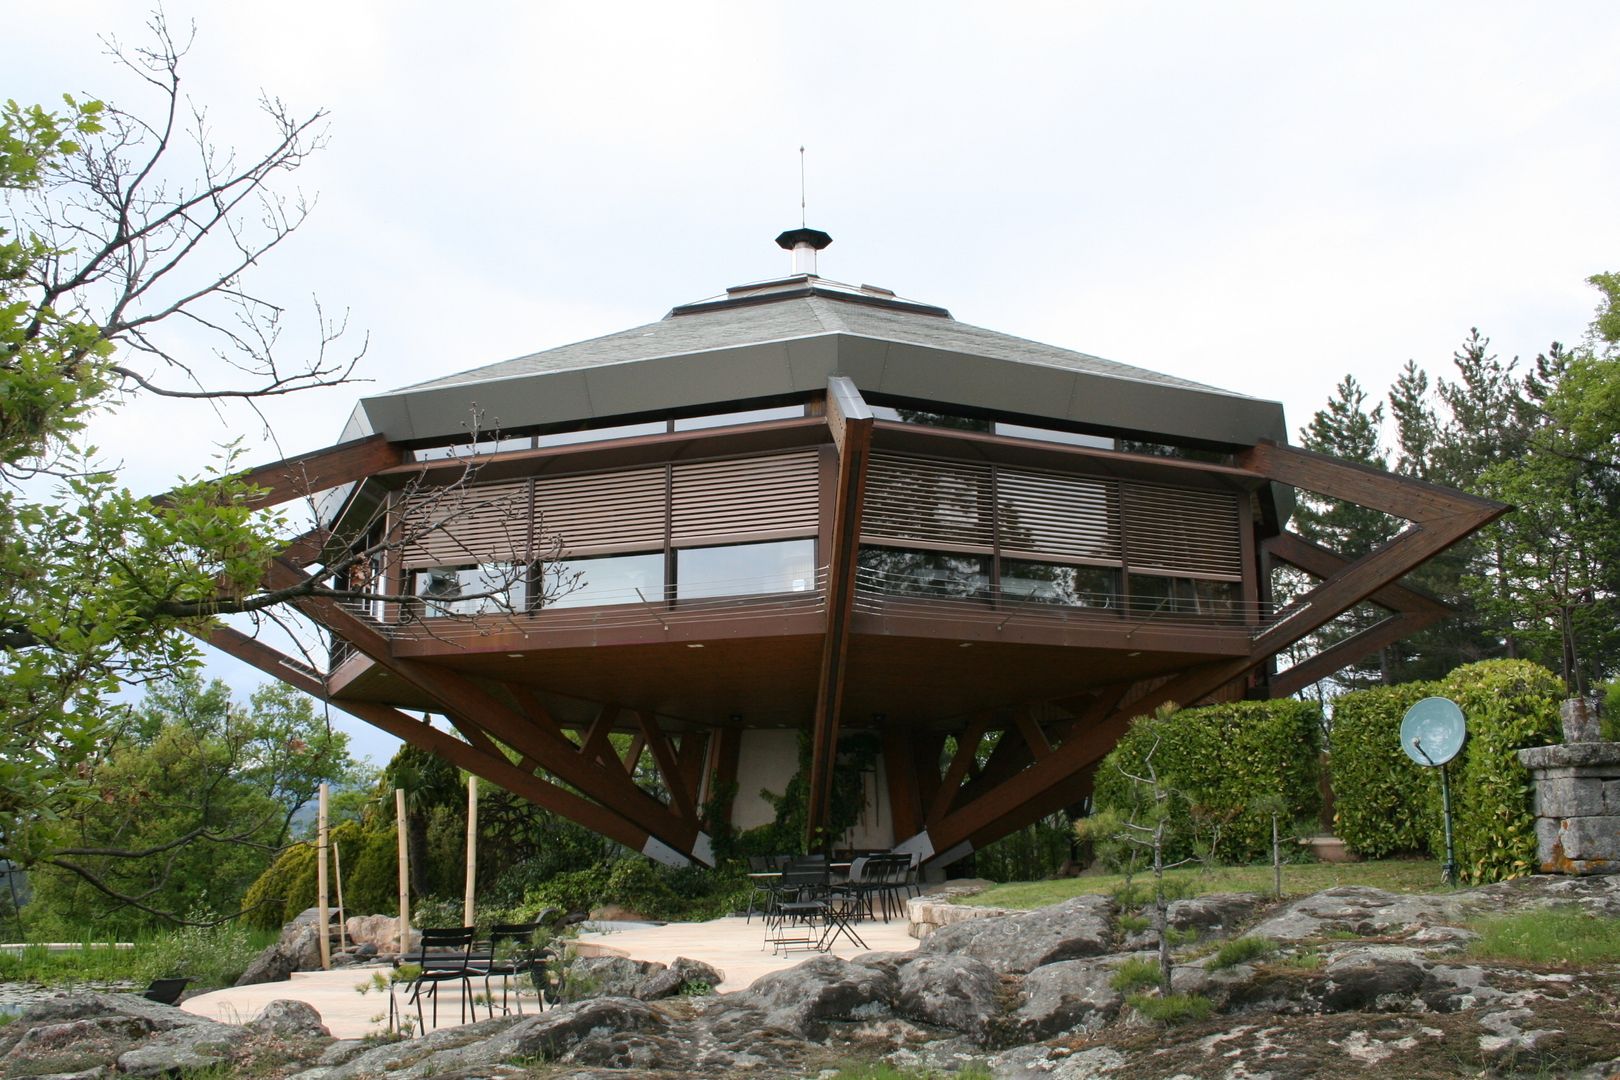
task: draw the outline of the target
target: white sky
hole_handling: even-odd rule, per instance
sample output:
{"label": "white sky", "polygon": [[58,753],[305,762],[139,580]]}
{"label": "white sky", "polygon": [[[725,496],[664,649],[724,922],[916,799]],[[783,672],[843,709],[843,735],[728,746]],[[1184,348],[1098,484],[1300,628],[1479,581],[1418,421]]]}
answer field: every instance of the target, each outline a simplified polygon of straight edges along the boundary
{"label": "white sky", "polygon": [[[357,396],[656,320],[675,304],[787,271],[773,236],[798,224],[799,145],[808,146],[809,223],[834,235],[821,274],[943,305],[968,322],[1283,402],[1296,432],[1347,371],[1380,393],[1409,357],[1439,375],[1470,326],[1479,325],[1505,357],[1579,339],[1598,301],[1585,276],[1619,268],[1620,8],[1609,0],[1552,4],[1052,3],[595,4],[283,0],[274,5],[171,0],[170,23],[197,22],[198,40],[183,70],[189,94],[210,108],[218,142],[250,148],[265,136],[250,107],[262,89],[299,110],[331,110],[331,144],[299,177],[321,200],[312,221],[268,262],[261,287],[298,308],[312,292],[372,336],[361,374],[375,385],[318,392],[269,410],[287,453],[333,442]],[[68,89],[139,108],[140,90],[103,56],[97,33],[142,41],[140,7],[125,0],[59,0],[8,9],[4,97],[48,103]],[[208,414],[142,406],[106,422],[97,441],[129,462],[132,487],[156,490],[202,465],[227,428]],[[383,760],[392,741],[367,733],[360,747]],[[257,673],[218,667],[239,688],[255,685]]]}

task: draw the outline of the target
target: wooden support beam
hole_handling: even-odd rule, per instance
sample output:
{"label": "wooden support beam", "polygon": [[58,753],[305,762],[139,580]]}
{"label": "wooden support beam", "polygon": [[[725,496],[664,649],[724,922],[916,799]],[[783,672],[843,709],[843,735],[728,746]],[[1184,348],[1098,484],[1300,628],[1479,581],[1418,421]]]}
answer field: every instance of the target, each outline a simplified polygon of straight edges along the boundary
{"label": "wooden support beam", "polygon": [[[381,435],[372,435],[293,457],[251,468],[241,475],[243,480],[266,491],[256,504],[264,506],[276,505],[362,479],[401,463],[404,452]],[[172,492],[154,498],[153,502],[163,505],[172,501]]]}
{"label": "wooden support beam", "polygon": [[664,786],[670,795],[670,806],[682,817],[696,822],[697,814],[692,794],[684,782],[676,753],[667,735],[658,727],[655,716],[645,711],[638,711],[634,714],[647,747],[651,750]]}
{"label": "wooden support beam", "polygon": [[680,734],[676,750],[677,767],[682,783],[689,794],[695,806],[701,808],[705,760],[708,754],[710,736],[708,732],[689,730]]}
{"label": "wooden support beam", "polygon": [[826,819],[834,774],[855,593],[860,531],[874,416],[851,381],[840,376],[829,379],[827,398],[827,422],[840,454],[834,500],[831,550],[828,556],[827,617],[811,738],[811,756],[806,818],[807,844],[815,845]]}
{"label": "wooden support beam", "polygon": [[589,761],[603,762],[611,757],[617,763],[608,737],[620,711],[617,706],[604,705],[581,740],[580,754]]}
{"label": "wooden support beam", "polygon": [[1034,760],[1043,759],[1051,753],[1053,748],[1044,731],[1028,709],[1020,709],[1016,716],[1016,726]]}
{"label": "wooden support beam", "polygon": [[622,761],[621,766],[626,775],[633,776],[638,766],[643,751],[646,747],[644,735],[635,733]]}
{"label": "wooden support beam", "polygon": [[956,752],[950,763],[926,815],[926,821],[932,823],[946,814],[959,792],[969,766],[974,760],[978,747],[991,720],[991,716],[987,711],[974,716],[958,739]]}
{"label": "wooden support beam", "polygon": [[922,803],[916,781],[916,754],[912,733],[906,729],[890,726],[882,731],[882,744],[886,779],[895,838],[899,839],[913,834],[922,828]]}
{"label": "wooden support beam", "polygon": [[[737,783],[742,731],[734,727],[726,726],[716,729],[710,741],[711,755],[709,789],[710,795],[709,804],[715,805],[715,795],[722,791],[734,791]],[[721,812],[729,824],[734,795],[726,796]],[[722,822],[706,821],[703,826],[711,832]]]}
{"label": "wooden support beam", "polygon": [[[691,817],[684,819],[654,798],[631,785],[629,791],[613,771],[582,759],[576,745],[556,730],[528,720],[468,678],[440,665],[394,657],[388,643],[377,630],[329,598],[307,595],[294,601],[306,614],[339,635],[378,664],[436,700],[437,710],[472,721],[503,743],[539,761],[547,771],[637,825],[685,857],[696,853],[707,862],[708,841]],[[270,569],[272,587],[286,587],[308,581],[301,571],[276,561]]]}

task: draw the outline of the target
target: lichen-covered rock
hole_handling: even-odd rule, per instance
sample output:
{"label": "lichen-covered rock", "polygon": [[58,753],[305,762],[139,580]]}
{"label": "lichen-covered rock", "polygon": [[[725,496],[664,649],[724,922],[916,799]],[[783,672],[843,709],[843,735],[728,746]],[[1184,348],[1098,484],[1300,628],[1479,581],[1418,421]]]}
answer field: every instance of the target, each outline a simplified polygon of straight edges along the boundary
{"label": "lichen-covered rock", "polygon": [[895,975],[879,967],[852,963],[833,956],[819,956],[792,968],[765,975],[737,997],[741,1003],[763,1012],[765,1022],[808,1038],[820,1037],[826,1021],[864,1019],[886,1014],[892,1008],[897,982]]}
{"label": "lichen-covered rock", "polygon": [[999,979],[988,966],[970,957],[956,954],[944,954],[919,957],[899,966],[894,1008],[897,1013],[910,1019],[962,1032],[983,1040],[998,1011]]}
{"label": "lichen-covered rock", "polygon": [[923,954],[961,953],[981,961],[1000,974],[1021,974],[1050,963],[1107,953],[1111,943],[1113,902],[1101,896],[1082,896],[1042,909],[1016,915],[978,920],[943,927],[930,934],[918,949]]}
{"label": "lichen-covered rock", "polygon": [[711,992],[723,979],[723,974],[711,965],[684,957],[678,957],[667,969],[660,965],[636,984],[632,996],[644,1001],[656,1000],[682,993]]}
{"label": "lichen-covered rock", "polygon": [[565,986],[566,999],[573,1001],[604,997],[634,997],[639,985],[652,974],[666,970],[662,963],[637,961],[619,956],[578,957],[569,964]]}
{"label": "lichen-covered rock", "polygon": [[210,1022],[202,1025],[174,1028],[158,1034],[145,1043],[120,1055],[117,1060],[118,1071],[122,1074],[136,1077],[181,1075],[187,1072],[216,1068],[230,1063],[237,1047],[251,1036],[246,1028],[228,1024]]}
{"label": "lichen-covered rock", "polygon": [[331,1033],[323,1023],[320,1013],[305,1002],[286,999],[277,999],[268,1003],[246,1026],[258,1032],[286,1037],[330,1037]]}
{"label": "lichen-covered rock", "polygon": [[1106,959],[1080,959],[1045,965],[1030,972],[1023,980],[1023,1000],[1008,1018],[1008,1033],[1021,1041],[1043,1040],[1063,1032],[1078,1029],[1089,1032],[1099,1029],[1116,1015],[1121,1007],[1122,995],[1110,985],[1118,964]]}
{"label": "lichen-covered rock", "polygon": [[1403,895],[1363,886],[1341,886],[1292,901],[1248,931],[1249,935],[1280,941],[1296,941],[1327,937],[1339,932],[1347,932],[1363,936],[1406,932],[1425,926],[1454,924],[1463,918],[1463,903],[1457,896]]}

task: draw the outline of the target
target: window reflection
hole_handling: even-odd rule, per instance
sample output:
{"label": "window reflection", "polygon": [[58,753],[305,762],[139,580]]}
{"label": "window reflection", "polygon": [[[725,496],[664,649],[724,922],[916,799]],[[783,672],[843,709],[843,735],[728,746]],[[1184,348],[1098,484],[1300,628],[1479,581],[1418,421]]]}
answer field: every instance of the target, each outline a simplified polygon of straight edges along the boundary
{"label": "window reflection", "polygon": [[989,594],[989,556],[863,546],[858,553],[858,566],[863,584],[891,594],[917,596],[986,598]]}
{"label": "window reflection", "polygon": [[801,417],[806,413],[803,405],[788,406],[724,413],[677,419],[673,423],[673,431],[697,430],[706,428],[757,423],[780,419]]}
{"label": "window reflection", "polygon": [[1119,572],[1113,568],[1066,565],[1003,558],[1000,569],[1000,592],[1004,598],[1036,603],[1091,608],[1114,608],[1118,605]]}
{"label": "window reflection", "polygon": [[647,435],[660,434],[667,432],[667,421],[654,421],[645,423],[593,428],[568,432],[557,432],[537,436],[535,440],[537,446],[542,448]]}
{"label": "window reflection", "polygon": [[661,552],[570,559],[545,569],[547,593],[557,593],[542,599],[542,606],[548,609],[635,603],[662,603],[665,594],[664,573],[664,557]]}
{"label": "window reflection", "polygon": [[1160,614],[1192,615],[1233,620],[1238,616],[1241,596],[1239,584],[1235,582],[1152,575],[1132,574],[1129,579],[1132,611],[1143,615]]}
{"label": "window reflection", "polygon": [[489,563],[471,566],[440,566],[417,571],[413,575],[413,593],[422,603],[422,614],[427,617],[462,616],[523,610],[527,604],[527,571],[525,567],[509,563]]}
{"label": "window reflection", "polygon": [[812,591],[815,587],[815,540],[807,538],[787,541],[682,549],[676,553],[676,597],[683,600],[704,597],[756,595],[775,593]]}
{"label": "window reflection", "polygon": [[995,433],[999,435],[1111,450],[1115,448],[1114,438],[1061,430],[1028,426],[1004,422],[995,421]]}

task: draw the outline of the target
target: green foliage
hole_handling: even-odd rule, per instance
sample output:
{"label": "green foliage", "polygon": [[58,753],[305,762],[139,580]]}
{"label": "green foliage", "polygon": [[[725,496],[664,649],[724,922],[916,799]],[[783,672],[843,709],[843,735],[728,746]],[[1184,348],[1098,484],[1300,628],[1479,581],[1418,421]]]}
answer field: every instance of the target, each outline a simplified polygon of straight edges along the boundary
{"label": "green foliage", "polygon": [[1399,746],[1399,727],[1407,707],[1426,696],[1445,696],[1457,702],[1466,717],[1469,735],[1460,754],[1449,766],[1459,874],[1464,881],[1482,883],[1530,873],[1534,870],[1535,836],[1528,775],[1517,762],[1515,751],[1556,741],[1560,735],[1557,711],[1563,688],[1555,675],[1527,661],[1486,661],[1456,669],[1439,682],[1373,689],[1344,695],[1335,702],[1333,771],[1338,835],[1355,850],[1375,857],[1406,851],[1444,852],[1438,771],[1414,764]]}
{"label": "green foliage", "polygon": [[997,882],[1039,879],[1055,875],[1072,856],[1075,836],[1074,825],[1065,813],[1060,813],[1049,816],[973,852],[973,875]]}
{"label": "green foliage", "polygon": [[524,906],[533,910],[552,905],[567,911],[588,910],[611,903],[655,921],[699,921],[722,916],[745,907],[752,887],[742,867],[711,870],[695,866],[671,868],[637,856],[629,856],[612,863],[558,874],[531,889],[524,899]]}
{"label": "green foliage", "polygon": [[[714,850],[722,861],[742,856],[790,853],[801,853],[806,850],[806,826],[811,758],[810,732],[805,728],[798,734],[798,769],[779,795],[763,789],[759,794],[774,808],[774,821],[739,834]],[[880,745],[876,738],[866,733],[840,735],[826,820],[821,839],[836,840],[858,822],[865,808],[866,793],[863,774],[874,768]]]}
{"label": "green foliage", "polygon": [[1482,936],[1469,946],[1469,955],[1486,960],[1502,960],[1590,969],[1599,966],[1620,963],[1620,918],[1599,915],[1572,906],[1483,918],[1469,925]]}
{"label": "green foliage", "polygon": [[1334,789],[1335,833],[1354,851],[1372,858],[1426,850],[1432,822],[1429,803],[1438,799],[1438,774],[1413,762],[1399,745],[1398,731],[1405,712],[1419,699],[1440,694],[1438,684],[1422,682],[1389,687],[1374,687],[1335,698],[1333,710],[1331,769]]}
{"label": "green foliage", "polygon": [[255,935],[238,921],[203,925],[208,919],[197,917],[194,912],[193,923],[168,934],[157,937],[137,952],[136,978],[147,980],[163,977],[188,976],[194,980],[188,988],[189,993],[231,986],[267,943],[263,937]]}
{"label": "green foliage", "polygon": [[1159,985],[1161,975],[1160,966],[1157,960],[1141,957],[1131,957],[1123,962],[1115,971],[1110,980],[1111,987],[1122,994],[1129,994],[1135,991]]}
{"label": "green foliage", "polygon": [[1277,943],[1265,937],[1246,936],[1229,940],[1223,943],[1207,966],[1207,970],[1219,970],[1247,963],[1271,954],[1277,950]]}
{"label": "green foliage", "polygon": [[297,843],[287,848],[249,887],[244,898],[245,919],[250,926],[268,930],[277,929],[315,903],[317,890],[317,859],[315,846],[307,843]]}
{"label": "green foliage", "polygon": [[[1440,682],[1442,693],[1458,703],[1468,721],[1469,733],[1461,754],[1450,766],[1456,852],[1461,880],[1478,884],[1524,875],[1534,872],[1536,844],[1534,819],[1530,809],[1531,786],[1528,774],[1515,758],[1518,749],[1558,742],[1562,738],[1557,705],[1564,695],[1561,681],[1547,670],[1527,661],[1488,661],[1457,669]],[[1443,851],[1442,823],[1437,806],[1431,824],[1430,849]]]}
{"label": "green foliage", "polygon": [[1132,994],[1127,999],[1127,1004],[1148,1019],[1170,1025],[1207,1019],[1213,1011],[1213,1004],[1207,997],[1194,994],[1172,994],[1155,996],[1142,994]]}
{"label": "green foliage", "polygon": [[1098,810],[1128,816],[1136,795],[1121,770],[1138,773],[1146,754],[1159,742],[1152,762],[1163,784],[1187,797],[1171,800],[1169,811],[1176,826],[1166,858],[1173,861],[1192,854],[1192,834],[1218,826],[1214,855],[1223,862],[1248,862],[1270,857],[1271,822],[1268,798],[1281,795],[1291,818],[1314,815],[1318,806],[1320,719],[1316,705],[1292,700],[1230,703],[1176,712],[1164,718],[1139,719],[1098,768],[1094,800]]}

